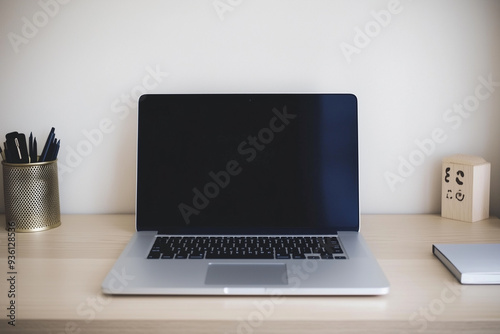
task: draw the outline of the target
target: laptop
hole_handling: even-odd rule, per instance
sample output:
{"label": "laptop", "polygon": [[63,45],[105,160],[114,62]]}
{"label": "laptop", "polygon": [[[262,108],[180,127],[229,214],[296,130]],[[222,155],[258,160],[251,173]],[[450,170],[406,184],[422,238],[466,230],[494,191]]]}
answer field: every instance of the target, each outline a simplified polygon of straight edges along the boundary
{"label": "laptop", "polygon": [[359,231],[358,127],[357,98],[351,94],[295,94],[148,94],[140,97],[138,109],[137,187],[136,200],[136,232],[102,283],[102,291],[107,294],[183,295],[380,295],[389,293],[389,283]]}

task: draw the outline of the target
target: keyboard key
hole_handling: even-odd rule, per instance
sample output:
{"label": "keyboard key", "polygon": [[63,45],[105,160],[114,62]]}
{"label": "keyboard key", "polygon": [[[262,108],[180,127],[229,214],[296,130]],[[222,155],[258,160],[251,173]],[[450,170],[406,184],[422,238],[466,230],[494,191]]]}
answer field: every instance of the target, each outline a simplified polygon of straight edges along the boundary
{"label": "keyboard key", "polygon": [[161,259],[171,259],[175,258],[175,254],[171,253],[163,253],[161,257]]}
{"label": "keyboard key", "polygon": [[180,253],[175,255],[175,259],[187,259],[188,257],[188,255],[184,253]]}
{"label": "keyboard key", "polygon": [[189,259],[202,259],[204,258],[204,254],[198,253],[196,254],[191,254],[189,255]]}
{"label": "keyboard key", "polygon": [[150,259],[159,259],[161,254],[158,252],[150,252],[150,253],[147,258]]}
{"label": "keyboard key", "polygon": [[276,257],[276,259],[290,259],[290,255],[288,254],[283,255],[277,254]]}

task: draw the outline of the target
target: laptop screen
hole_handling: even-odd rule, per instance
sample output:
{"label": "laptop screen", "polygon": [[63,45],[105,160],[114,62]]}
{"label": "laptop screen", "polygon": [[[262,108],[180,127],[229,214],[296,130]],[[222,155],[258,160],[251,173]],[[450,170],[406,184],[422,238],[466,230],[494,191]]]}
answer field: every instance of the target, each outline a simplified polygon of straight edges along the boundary
{"label": "laptop screen", "polygon": [[270,234],[335,233],[341,230],[358,231],[359,223],[357,101],[355,95],[343,94],[187,94],[183,95],[143,95],[139,102],[137,184],[137,230],[157,230],[161,233],[226,234]]}

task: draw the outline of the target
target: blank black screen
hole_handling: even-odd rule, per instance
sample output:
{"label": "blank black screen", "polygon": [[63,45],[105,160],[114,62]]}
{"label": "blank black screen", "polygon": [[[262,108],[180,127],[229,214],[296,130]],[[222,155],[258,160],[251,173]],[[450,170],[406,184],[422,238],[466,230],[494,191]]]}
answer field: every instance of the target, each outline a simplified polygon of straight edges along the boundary
{"label": "blank black screen", "polygon": [[357,100],[353,94],[188,94],[183,95],[145,95],[140,98],[139,105],[137,211],[138,230],[153,230],[165,233],[238,233],[259,234],[334,233],[339,230],[359,230]]}

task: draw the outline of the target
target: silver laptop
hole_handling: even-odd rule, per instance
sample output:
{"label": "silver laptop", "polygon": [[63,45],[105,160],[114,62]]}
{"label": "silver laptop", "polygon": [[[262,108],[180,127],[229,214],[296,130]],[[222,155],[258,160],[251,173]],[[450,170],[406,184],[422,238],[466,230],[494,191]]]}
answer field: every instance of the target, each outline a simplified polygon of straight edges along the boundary
{"label": "silver laptop", "polygon": [[139,99],[138,116],[137,187],[136,204],[136,232],[102,283],[102,291],[107,294],[196,295],[377,295],[389,293],[389,283],[359,232],[358,126],[357,121],[357,98],[351,94],[174,94],[170,95],[144,95]]}

